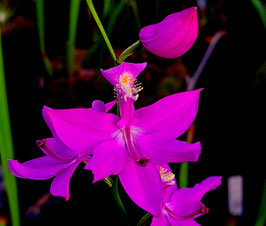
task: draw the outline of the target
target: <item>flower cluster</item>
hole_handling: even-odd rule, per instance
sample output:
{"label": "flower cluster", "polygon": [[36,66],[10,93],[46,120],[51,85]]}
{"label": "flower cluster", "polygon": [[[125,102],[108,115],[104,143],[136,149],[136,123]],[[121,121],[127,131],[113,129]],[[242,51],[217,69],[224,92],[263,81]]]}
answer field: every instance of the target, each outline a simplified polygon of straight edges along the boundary
{"label": "flower cluster", "polygon": [[[198,225],[193,219],[209,211],[200,201],[203,195],[208,191],[216,188],[221,182],[221,177],[211,177],[196,185],[192,188],[177,189],[175,177],[167,163],[196,162],[201,152],[201,142],[189,143],[176,139],[188,129],[196,117],[201,89],[174,94],[163,98],[151,105],[135,110],[134,103],[139,98],[139,93],[142,89],[141,85],[137,80],[138,75],[145,69],[147,63],[130,63],[124,62],[117,66],[106,70],[100,70],[104,77],[113,85],[118,100],[106,104],[97,100],[92,103],[92,108],[85,108],[63,109],[59,110],[43,107],[43,118],[52,132],[53,137],[37,141],[37,144],[46,156],[20,163],[15,160],[9,160],[9,169],[17,177],[40,180],[54,178],[50,190],[52,195],[64,197],[69,200],[69,181],[76,167],[82,162],[86,163],[84,170],[91,170],[94,176],[94,182],[105,179],[111,175],[118,175],[121,183],[128,195],[137,205],[153,215],[152,225]],[[196,7],[192,7],[181,12],[167,16],[161,23],[144,27],[140,32],[139,37],[144,47],[149,51],[161,57],[172,58],[178,57],[187,51],[195,41],[198,32]],[[119,104],[120,116],[108,112],[116,103]]]}

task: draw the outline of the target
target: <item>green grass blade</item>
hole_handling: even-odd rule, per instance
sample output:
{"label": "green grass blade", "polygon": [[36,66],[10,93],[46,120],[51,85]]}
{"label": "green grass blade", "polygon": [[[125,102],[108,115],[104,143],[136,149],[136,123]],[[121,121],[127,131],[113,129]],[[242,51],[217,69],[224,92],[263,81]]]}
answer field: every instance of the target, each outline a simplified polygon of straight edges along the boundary
{"label": "green grass blade", "polygon": [[264,181],[264,185],[262,193],[261,202],[259,211],[255,226],[264,226],[266,222],[266,178]]}
{"label": "green grass blade", "polygon": [[4,181],[6,189],[10,212],[12,224],[14,226],[19,226],[20,224],[19,206],[18,201],[18,197],[16,179],[8,170],[8,163],[7,158],[14,158],[12,136],[9,115],[7,97],[5,83],[4,67],[3,60],[2,48],[1,37],[0,38],[0,151],[1,163],[3,174]]}
{"label": "green grass blade", "polygon": [[67,45],[66,57],[67,69],[69,75],[71,76],[73,72],[74,68],[73,69],[74,60],[74,56],[75,46],[77,27],[79,14],[80,4],[81,1],[79,0],[70,0],[69,22],[68,38]]}
{"label": "green grass blade", "polygon": [[136,0],[131,0],[130,2],[135,18],[138,29],[140,30],[142,26],[141,23],[139,12]]}
{"label": "green grass blade", "polygon": [[45,41],[45,37],[44,14],[44,0],[36,0],[36,15],[38,34],[39,36],[40,46],[42,57],[43,63],[45,67],[47,73],[51,78],[53,73],[52,71],[52,67],[49,59],[46,53]]}
{"label": "green grass blade", "polygon": [[257,12],[259,16],[260,17],[265,29],[266,29],[266,13],[265,9],[263,5],[260,1],[261,0],[251,0],[252,3],[257,11]]}
{"label": "green grass blade", "polygon": [[109,20],[108,22],[106,31],[108,35],[110,35],[116,23],[119,16],[122,12],[124,8],[126,5],[125,1],[121,0],[123,1],[121,1],[117,4],[112,7],[112,12],[110,16],[109,14]]}

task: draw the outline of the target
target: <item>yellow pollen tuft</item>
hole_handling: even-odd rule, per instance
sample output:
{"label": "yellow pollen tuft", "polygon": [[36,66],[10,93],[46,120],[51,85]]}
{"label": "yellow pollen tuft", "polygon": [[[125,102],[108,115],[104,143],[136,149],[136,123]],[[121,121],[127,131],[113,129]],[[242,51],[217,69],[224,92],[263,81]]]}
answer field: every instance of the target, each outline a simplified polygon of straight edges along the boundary
{"label": "yellow pollen tuft", "polygon": [[128,97],[133,99],[136,100],[138,99],[138,92],[139,92],[143,89],[141,86],[141,84],[138,84],[136,80],[133,78],[132,74],[128,73],[129,72],[124,72],[124,73],[120,75],[118,84],[116,84],[115,89],[115,94],[120,98],[125,100],[126,102]]}
{"label": "yellow pollen tuft", "polygon": [[133,84],[134,80],[132,75],[126,72],[120,76],[119,82],[120,84],[124,84],[124,85],[128,86],[132,84]]}
{"label": "yellow pollen tuft", "polygon": [[174,178],[175,180],[175,174],[174,174],[167,169],[162,167],[160,167],[160,173],[159,171],[162,181],[164,182],[168,185],[174,185],[175,183]]}

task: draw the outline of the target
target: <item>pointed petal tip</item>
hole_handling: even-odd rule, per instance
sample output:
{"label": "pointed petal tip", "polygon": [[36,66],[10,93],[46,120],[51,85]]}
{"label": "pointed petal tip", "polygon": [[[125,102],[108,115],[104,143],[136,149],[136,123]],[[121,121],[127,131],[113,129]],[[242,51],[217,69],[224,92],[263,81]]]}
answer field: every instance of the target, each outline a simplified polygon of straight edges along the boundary
{"label": "pointed petal tip", "polygon": [[49,107],[45,105],[44,104],[42,111],[51,110],[53,109]]}

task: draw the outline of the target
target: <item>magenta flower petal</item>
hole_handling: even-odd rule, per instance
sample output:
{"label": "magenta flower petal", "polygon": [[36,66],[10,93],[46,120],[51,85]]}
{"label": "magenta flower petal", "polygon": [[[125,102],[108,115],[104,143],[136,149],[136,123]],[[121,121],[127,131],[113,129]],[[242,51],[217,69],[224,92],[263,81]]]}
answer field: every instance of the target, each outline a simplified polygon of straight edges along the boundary
{"label": "magenta flower petal", "polygon": [[202,88],[194,91],[190,91],[174,94],[161,99],[155,103],[149,106],[136,110],[135,114],[135,118],[140,121],[135,125],[141,128],[143,133],[156,133],[169,138],[176,138],[184,133],[189,127],[195,118],[197,113],[199,100],[199,95]]}
{"label": "magenta flower petal", "polygon": [[162,185],[160,177],[158,172],[155,166],[150,163],[148,163],[145,167],[137,165],[134,161],[128,161],[123,169],[119,174],[120,181],[130,198],[139,206],[150,213],[155,216],[159,216],[160,212],[161,205],[162,199]]}
{"label": "magenta flower petal", "polygon": [[105,111],[106,113],[110,111],[108,110],[111,110],[112,107],[117,104],[117,100],[115,100],[110,102],[109,102],[105,104]]}
{"label": "magenta flower petal", "polygon": [[193,220],[187,220],[177,221],[176,219],[172,218],[168,218],[169,221],[172,226],[201,226],[200,224]]}
{"label": "magenta flower petal", "polygon": [[143,153],[156,164],[159,165],[170,163],[176,163],[192,161],[194,162],[197,161],[201,151],[201,147],[200,142],[193,143],[193,144],[181,141],[174,139],[162,139],[161,134],[157,135],[153,133],[151,134],[142,134],[135,137],[135,141],[138,147],[140,147]]}
{"label": "magenta flower petal", "polygon": [[50,193],[54,196],[58,196],[66,198],[66,200],[68,200],[70,196],[69,190],[69,186],[70,180],[75,170],[79,164],[80,163],[79,161],[75,161],[72,165],[67,168],[64,169],[59,172],[58,173],[53,180],[51,184],[50,191]]}
{"label": "magenta flower petal", "polygon": [[159,217],[153,217],[152,221],[150,226],[173,226],[173,224],[170,224],[170,223],[166,215],[162,214],[161,213]]}
{"label": "magenta flower petal", "polygon": [[197,37],[198,33],[198,28],[197,7],[192,7],[179,12],[168,15],[164,20],[159,23],[147,26],[140,30],[139,37],[143,45],[146,49],[152,53],[161,57],[168,58],[175,58],[180,56],[190,49]]}
{"label": "magenta flower petal", "polygon": [[214,189],[221,184],[221,177],[216,176],[218,177],[210,177],[201,182],[202,183],[197,184],[192,188],[184,188],[178,189],[175,193],[171,195],[171,201],[165,204],[166,207],[169,211],[182,220],[193,219],[199,216],[208,212],[208,208],[205,207],[200,201],[204,194],[209,191]]}
{"label": "magenta flower petal", "polygon": [[94,175],[94,180],[93,182],[103,179],[111,175],[115,175],[119,173],[124,166],[125,164],[126,159],[128,158],[126,148],[123,142],[123,138],[119,139],[117,137],[114,139],[103,142],[95,147],[93,151],[93,156],[89,162],[86,165],[84,169],[92,170],[92,171]]}
{"label": "magenta flower petal", "polygon": [[106,70],[100,69],[103,76],[115,87],[119,83],[122,74],[127,74],[131,75],[133,79],[137,79],[135,78],[143,71],[147,64],[145,63],[132,63],[124,62],[119,65]]}
{"label": "magenta flower petal", "polygon": [[66,145],[70,148],[77,151],[86,153],[90,152],[93,147],[101,142],[105,140],[112,139],[114,133],[118,128],[115,124],[120,120],[116,115],[105,113],[95,111],[91,109],[78,109],[56,110],[45,107],[43,109],[43,116],[46,122],[53,134],[53,136],[59,139]]}
{"label": "magenta flower petal", "polygon": [[46,155],[51,157],[60,161],[70,160],[74,158],[78,155],[76,151],[72,150],[65,145],[59,140],[54,138],[45,138],[47,139],[39,140],[36,142],[39,147]]}
{"label": "magenta flower petal", "polygon": [[23,163],[19,163],[15,160],[9,159],[9,170],[14,176],[27,179],[41,180],[45,180],[54,177],[59,171],[68,167],[72,164],[58,161],[50,157],[46,156],[43,157],[37,158]]}
{"label": "magenta flower petal", "polygon": [[189,191],[180,191],[182,189],[179,189],[179,193],[180,192],[184,193],[182,194],[184,195],[192,197],[197,200],[201,200],[201,199],[207,192],[211,190],[215,190],[217,187],[221,185],[221,181],[222,177],[220,176],[213,176],[207,178],[200,183],[196,184],[192,189],[191,187]]}

